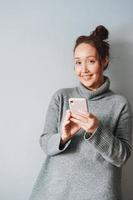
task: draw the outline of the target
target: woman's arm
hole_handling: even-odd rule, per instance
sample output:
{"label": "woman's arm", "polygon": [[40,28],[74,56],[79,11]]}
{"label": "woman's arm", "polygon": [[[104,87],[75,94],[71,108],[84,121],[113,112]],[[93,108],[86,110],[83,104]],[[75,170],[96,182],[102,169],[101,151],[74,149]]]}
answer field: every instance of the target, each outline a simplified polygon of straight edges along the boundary
{"label": "woman's arm", "polygon": [[58,90],[53,95],[49,104],[46,114],[44,127],[42,135],[40,137],[40,141],[39,139],[40,145],[42,149],[45,153],[46,154],[52,156],[62,152],[63,151],[67,148],[71,141],[71,140],[65,142],[61,140],[61,134],[58,129],[59,117],[60,111],[59,104],[60,102]]}
{"label": "woman's arm", "polygon": [[84,139],[86,140],[96,148],[103,157],[105,159],[109,162],[118,167],[121,167],[127,160],[130,156],[131,155],[132,143],[132,115],[130,107],[128,103],[128,101],[123,107],[123,109],[121,113],[118,121],[117,126],[114,133],[112,133],[112,131],[109,127],[105,127],[103,123],[101,121],[99,125],[99,126],[95,132],[95,133],[88,137],[87,133],[84,134]]}

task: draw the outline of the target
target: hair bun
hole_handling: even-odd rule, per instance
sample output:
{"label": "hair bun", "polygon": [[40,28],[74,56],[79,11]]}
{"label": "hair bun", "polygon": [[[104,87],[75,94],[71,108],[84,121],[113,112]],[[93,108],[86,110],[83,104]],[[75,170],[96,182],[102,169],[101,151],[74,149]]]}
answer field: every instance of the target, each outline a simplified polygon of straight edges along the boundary
{"label": "hair bun", "polygon": [[99,40],[103,40],[108,39],[109,32],[108,31],[103,25],[98,25],[100,26],[97,26],[95,30],[94,30],[90,36]]}

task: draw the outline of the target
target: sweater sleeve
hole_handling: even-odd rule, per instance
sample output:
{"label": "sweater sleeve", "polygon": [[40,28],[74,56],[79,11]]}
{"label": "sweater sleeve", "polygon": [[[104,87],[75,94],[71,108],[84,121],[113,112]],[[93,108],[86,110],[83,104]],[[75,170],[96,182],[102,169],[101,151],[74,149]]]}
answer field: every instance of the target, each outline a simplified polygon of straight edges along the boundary
{"label": "sweater sleeve", "polygon": [[40,137],[40,138],[39,142],[42,149],[46,155],[52,156],[60,153],[64,151],[68,147],[71,142],[71,139],[65,143],[66,144],[61,145],[61,133],[58,129],[59,117],[59,102],[58,91],[56,91],[53,95],[50,101],[46,114],[44,127],[43,132]]}
{"label": "sweater sleeve", "polygon": [[131,155],[132,143],[132,116],[130,106],[128,102],[123,106],[123,107],[116,127],[113,133],[111,128],[110,130],[109,127],[103,125],[105,124],[100,121],[100,125],[99,126],[93,134],[89,137],[87,137],[87,133],[84,134],[84,139],[86,140],[96,148],[103,157],[106,160],[112,164],[118,167],[121,167],[127,160],[130,156]]}

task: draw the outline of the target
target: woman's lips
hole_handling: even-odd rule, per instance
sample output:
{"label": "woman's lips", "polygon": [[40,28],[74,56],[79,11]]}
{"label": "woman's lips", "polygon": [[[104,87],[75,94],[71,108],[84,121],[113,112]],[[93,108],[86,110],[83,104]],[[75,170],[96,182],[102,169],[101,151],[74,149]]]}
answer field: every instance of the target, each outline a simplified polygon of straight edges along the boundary
{"label": "woman's lips", "polygon": [[91,75],[85,75],[81,77],[85,80],[91,80],[89,79],[93,76]]}

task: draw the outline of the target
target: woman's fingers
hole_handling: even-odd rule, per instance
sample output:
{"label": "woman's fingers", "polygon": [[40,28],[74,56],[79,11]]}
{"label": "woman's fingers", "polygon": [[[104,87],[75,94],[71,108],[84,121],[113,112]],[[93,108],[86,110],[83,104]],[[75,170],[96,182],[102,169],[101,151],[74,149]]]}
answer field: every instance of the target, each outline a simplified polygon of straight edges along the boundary
{"label": "woman's fingers", "polygon": [[70,118],[70,121],[74,121],[72,122],[79,124],[80,126],[84,124],[83,121],[82,121],[79,119],[74,118]]}
{"label": "woman's fingers", "polygon": [[71,114],[70,110],[66,110],[66,119],[70,119],[69,118]]}
{"label": "woman's fingers", "polygon": [[85,112],[81,111],[76,113],[79,115],[87,118],[89,117],[90,118],[94,117],[93,116],[93,114],[89,112]]}
{"label": "woman's fingers", "polygon": [[90,129],[91,125],[92,124],[88,124],[84,122],[79,120],[80,119],[71,118],[70,120],[75,123],[76,123],[82,128],[86,131],[88,131]]}
{"label": "woman's fingers", "polygon": [[64,126],[68,125],[70,122],[70,120],[68,120],[64,122]]}
{"label": "woman's fingers", "polygon": [[70,110],[66,110],[66,114],[63,125],[65,126],[69,124],[70,122],[70,117],[71,115]]}
{"label": "woman's fingers", "polygon": [[72,114],[72,117],[79,120],[84,122],[88,122],[88,119],[89,117],[79,114]]}
{"label": "woman's fingers", "polygon": [[71,121],[72,121],[80,125],[81,126],[85,125],[85,123],[88,123],[89,119],[93,117],[92,116],[94,117],[91,113],[87,112],[82,112],[74,113],[70,113],[72,112],[68,109],[67,111],[66,109],[66,115],[64,121],[64,126],[68,125]]}

